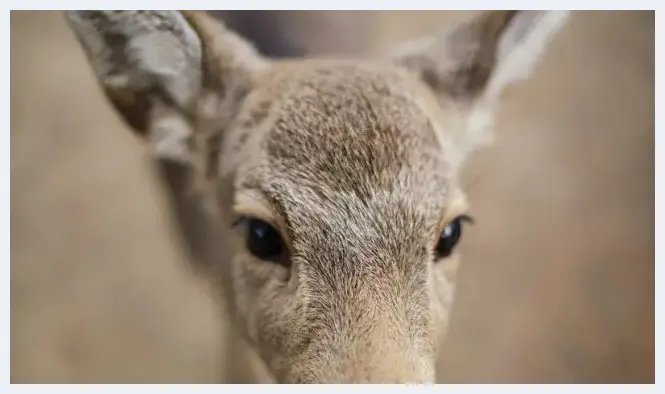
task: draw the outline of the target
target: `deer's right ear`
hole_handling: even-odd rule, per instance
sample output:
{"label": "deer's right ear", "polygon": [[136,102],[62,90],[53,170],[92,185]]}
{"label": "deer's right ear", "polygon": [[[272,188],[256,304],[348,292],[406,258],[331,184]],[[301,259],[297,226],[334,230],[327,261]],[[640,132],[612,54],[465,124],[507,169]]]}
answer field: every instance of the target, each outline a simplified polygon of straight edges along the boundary
{"label": "deer's right ear", "polygon": [[246,92],[255,72],[263,68],[266,62],[251,45],[202,12],[190,11],[65,11],[67,21],[81,45],[104,92],[122,117],[132,129],[149,141],[155,155],[192,164],[194,123],[200,100],[207,93],[225,100],[232,100],[238,92]]}

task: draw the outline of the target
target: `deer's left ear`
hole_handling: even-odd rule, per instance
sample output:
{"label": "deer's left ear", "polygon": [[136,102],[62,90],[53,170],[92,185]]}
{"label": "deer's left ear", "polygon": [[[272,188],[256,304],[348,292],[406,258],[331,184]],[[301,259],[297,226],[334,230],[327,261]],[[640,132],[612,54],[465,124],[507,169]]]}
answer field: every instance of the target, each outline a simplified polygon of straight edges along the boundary
{"label": "deer's left ear", "polygon": [[463,127],[457,127],[448,136],[456,147],[455,152],[460,156],[456,162],[461,164],[466,156],[478,146],[492,140],[491,126],[497,102],[504,90],[513,83],[530,77],[555,37],[570,18],[570,11],[491,11],[482,13],[459,25],[451,27],[434,35],[414,40],[402,45],[389,56],[394,63],[415,73],[442,103],[452,101],[460,104]]}
{"label": "deer's left ear", "polygon": [[405,43],[391,55],[394,62],[405,67],[418,74],[425,83],[437,94],[457,98],[475,98],[479,96],[488,99],[496,99],[508,85],[516,81],[529,77],[554,37],[569,18],[570,11],[492,11],[483,13],[460,25],[451,27],[434,35]]}

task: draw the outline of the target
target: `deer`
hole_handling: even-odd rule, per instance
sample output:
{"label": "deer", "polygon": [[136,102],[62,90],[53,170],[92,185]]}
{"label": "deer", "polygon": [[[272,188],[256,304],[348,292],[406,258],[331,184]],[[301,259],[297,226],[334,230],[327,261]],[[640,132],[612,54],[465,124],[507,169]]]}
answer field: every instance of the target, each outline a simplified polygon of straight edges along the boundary
{"label": "deer", "polygon": [[222,251],[212,273],[235,336],[228,356],[229,364],[241,363],[241,351],[254,356],[255,379],[275,383],[436,383],[436,357],[444,341],[454,303],[456,276],[461,256],[458,246],[465,227],[474,220],[459,175],[474,150],[493,141],[493,120],[506,88],[530,78],[570,16],[570,11],[484,11],[425,36],[398,43],[392,50],[365,56],[321,56],[272,60],[260,54],[252,44],[202,11],[65,11],[65,16],[106,99],[128,128],[145,144],[151,156],[187,165],[191,191],[223,230]]}

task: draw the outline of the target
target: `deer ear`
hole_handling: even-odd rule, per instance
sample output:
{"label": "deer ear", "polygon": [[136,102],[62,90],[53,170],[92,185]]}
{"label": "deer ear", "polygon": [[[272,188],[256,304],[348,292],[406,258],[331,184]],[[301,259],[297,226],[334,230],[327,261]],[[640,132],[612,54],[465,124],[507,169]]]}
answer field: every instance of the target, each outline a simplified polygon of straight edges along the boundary
{"label": "deer ear", "polygon": [[450,137],[459,155],[458,163],[462,163],[465,157],[478,146],[490,142],[492,138],[491,126],[497,101],[508,86],[518,81],[530,77],[553,39],[569,19],[570,11],[490,11],[481,13],[462,23],[448,28],[433,35],[402,44],[391,56],[393,62],[415,73],[434,93],[441,103],[454,101],[460,104],[457,108],[465,109],[461,114],[463,127],[451,133]]}
{"label": "deer ear", "polygon": [[402,44],[391,56],[395,62],[413,71],[439,95],[444,95],[455,98],[475,99],[481,96],[486,99],[496,99],[512,83],[530,76],[552,39],[569,18],[569,11],[492,11],[482,13],[461,24],[439,32],[434,35]]}
{"label": "deer ear", "polygon": [[252,73],[264,65],[264,61],[248,43],[205,14],[192,11],[65,11],[67,21],[82,47],[95,75],[107,97],[128,125],[136,132],[150,142],[155,155],[187,163],[192,161],[192,130],[199,100],[203,95],[204,89],[226,99],[233,96],[233,90],[246,90]]}

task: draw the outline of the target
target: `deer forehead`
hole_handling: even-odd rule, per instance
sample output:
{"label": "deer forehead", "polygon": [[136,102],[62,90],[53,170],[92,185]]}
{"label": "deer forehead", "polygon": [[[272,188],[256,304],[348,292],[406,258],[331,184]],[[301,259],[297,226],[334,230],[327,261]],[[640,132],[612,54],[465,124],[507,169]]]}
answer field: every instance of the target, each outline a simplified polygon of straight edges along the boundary
{"label": "deer forehead", "polygon": [[289,215],[304,214],[304,205],[310,213],[344,209],[385,210],[412,210],[416,216],[438,219],[439,212],[451,197],[459,198],[451,161],[454,156],[438,117],[440,111],[433,97],[410,75],[386,65],[346,61],[312,60],[281,65],[268,75],[248,97],[231,136],[228,152],[241,164],[237,172],[236,186],[237,190],[256,189],[278,200]]}

